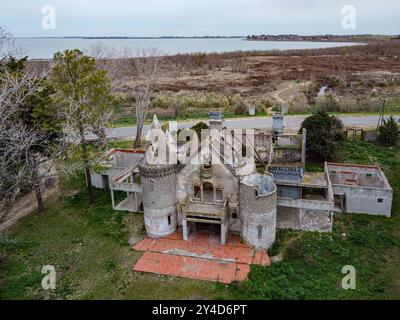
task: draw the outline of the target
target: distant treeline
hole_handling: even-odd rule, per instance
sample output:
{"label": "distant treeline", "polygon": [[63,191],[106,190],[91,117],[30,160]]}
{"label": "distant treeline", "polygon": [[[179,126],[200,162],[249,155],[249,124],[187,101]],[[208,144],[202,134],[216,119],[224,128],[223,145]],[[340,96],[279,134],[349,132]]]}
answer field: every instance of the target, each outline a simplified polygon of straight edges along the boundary
{"label": "distant treeline", "polygon": [[400,35],[374,35],[370,34],[354,35],[315,35],[307,36],[291,34],[285,35],[252,35],[247,36],[247,40],[262,41],[318,41],[325,42],[359,42],[376,41],[380,41],[400,39]]}

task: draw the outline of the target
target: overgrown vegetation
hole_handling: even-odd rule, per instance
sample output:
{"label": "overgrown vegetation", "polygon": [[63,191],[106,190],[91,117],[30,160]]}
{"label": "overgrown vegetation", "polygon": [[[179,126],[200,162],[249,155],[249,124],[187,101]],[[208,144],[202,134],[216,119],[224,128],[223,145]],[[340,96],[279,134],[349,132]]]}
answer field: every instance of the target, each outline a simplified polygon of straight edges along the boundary
{"label": "overgrown vegetation", "polygon": [[[346,142],[338,160],[349,162],[364,164],[376,163],[382,166],[390,181],[394,190],[393,216],[389,218],[363,215],[335,215],[333,234],[324,234],[285,230],[280,230],[277,235],[278,242],[269,250],[270,255],[283,254],[283,260],[268,267],[253,266],[248,280],[243,283],[237,283],[225,289],[221,287],[222,291],[226,291],[235,298],[242,299],[400,299],[400,235],[398,231],[400,226],[400,203],[399,199],[400,185],[400,148],[390,149],[370,143],[353,141]],[[340,272],[345,265],[353,265],[356,269],[356,290],[343,290],[340,285],[344,275]]]}
{"label": "overgrown vegetation", "polygon": [[309,159],[327,160],[332,159],[336,152],[341,146],[344,140],[343,129],[343,124],[341,120],[334,116],[331,116],[324,112],[319,111],[308,117],[302,122],[300,132],[307,131],[307,155]]}
{"label": "overgrown vegetation", "polygon": [[396,120],[395,120],[393,116],[391,116],[387,119],[383,119],[383,122],[379,129],[378,141],[384,145],[389,146],[396,146],[400,137],[400,127]]}
{"label": "overgrown vegetation", "polygon": [[[144,235],[143,216],[119,212],[112,210],[109,192],[95,189],[96,202],[92,207],[87,204],[88,195],[83,184],[84,178],[81,174],[78,178],[72,178],[67,181],[62,181],[62,197],[48,204],[48,210],[41,216],[31,215],[7,232],[0,234],[0,299],[155,299],[202,299],[215,296],[215,288],[206,282],[166,277],[156,275],[135,273],[131,271],[136,260],[140,257],[141,253],[131,250],[128,244],[129,236],[139,237]],[[57,271],[55,291],[46,291],[41,288],[42,276],[41,269],[47,265],[53,265]],[[74,190],[78,190],[78,194],[71,195]]]}
{"label": "overgrown vegetation", "polygon": [[[96,203],[91,208],[86,204],[87,193],[83,191],[71,196],[71,190],[84,190],[83,176],[63,183],[62,198],[48,204],[48,210],[44,215],[27,217],[18,225],[0,237],[0,250],[2,258],[0,269],[0,299],[43,299],[47,298],[66,299],[144,298],[151,299],[191,299],[214,298],[254,299],[393,299],[400,298],[400,235],[398,231],[400,226],[400,148],[391,149],[366,142],[352,141],[346,143],[339,153],[337,160],[363,164],[373,163],[380,164],[387,175],[394,190],[393,217],[389,218],[358,215],[336,215],[334,219],[334,229],[332,234],[311,233],[298,231],[280,230],[277,235],[277,242],[269,251],[270,256],[282,254],[285,259],[268,267],[253,266],[248,281],[228,286],[206,282],[147,274],[134,273],[130,270],[140,253],[131,250],[127,244],[129,236],[139,236],[144,233],[142,216],[116,212],[111,209],[109,193],[96,189]],[[57,272],[57,288],[53,293],[41,290],[41,268],[49,264],[55,265]],[[341,290],[342,269],[343,265],[354,265],[357,273],[357,290]]]}

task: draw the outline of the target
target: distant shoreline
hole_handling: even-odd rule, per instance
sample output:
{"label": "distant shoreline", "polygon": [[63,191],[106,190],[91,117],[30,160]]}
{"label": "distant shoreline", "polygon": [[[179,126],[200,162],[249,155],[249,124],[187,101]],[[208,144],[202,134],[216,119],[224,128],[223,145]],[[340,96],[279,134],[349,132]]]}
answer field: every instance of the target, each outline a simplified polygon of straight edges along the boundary
{"label": "distant shoreline", "polygon": [[243,39],[245,40],[247,36],[204,36],[178,37],[171,36],[155,37],[131,37],[115,36],[111,37],[101,36],[97,37],[77,36],[52,37],[47,37],[41,36],[43,37],[14,37],[21,39],[82,39],[91,40],[95,39],[102,40],[110,40],[114,39],[119,40],[129,39],[138,40],[147,40],[145,39],[154,40],[160,40],[167,39],[165,40],[178,39]]}
{"label": "distant shoreline", "polygon": [[48,36],[28,37],[30,36],[18,37],[14,37],[18,39],[71,39],[94,40],[176,40],[183,39],[181,40],[193,39],[197,40],[206,39],[242,39],[248,41],[286,42],[354,42],[352,43],[361,42],[381,41],[396,40],[400,40],[400,36],[394,35],[374,35],[370,34],[348,35],[314,35],[306,36],[290,34],[284,35],[251,35],[245,36],[241,35],[223,36],[154,36],[156,37],[148,36]]}

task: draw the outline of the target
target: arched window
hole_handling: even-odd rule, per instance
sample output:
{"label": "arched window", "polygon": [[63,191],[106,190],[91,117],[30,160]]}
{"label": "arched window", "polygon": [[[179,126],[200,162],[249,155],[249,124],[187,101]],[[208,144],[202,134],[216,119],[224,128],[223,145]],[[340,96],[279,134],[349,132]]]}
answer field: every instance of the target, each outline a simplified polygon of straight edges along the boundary
{"label": "arched window", "polygon": [[201,200],[201,190],[200,186],[196,185],[193,188],[193,199],[196,200]]}

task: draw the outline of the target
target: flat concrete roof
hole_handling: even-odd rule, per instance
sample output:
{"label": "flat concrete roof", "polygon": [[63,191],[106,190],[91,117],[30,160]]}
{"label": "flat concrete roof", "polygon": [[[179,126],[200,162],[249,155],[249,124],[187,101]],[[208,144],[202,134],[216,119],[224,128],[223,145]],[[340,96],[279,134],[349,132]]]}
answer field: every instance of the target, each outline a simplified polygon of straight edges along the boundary
{"label": "flat concrete roof", "polygon": [[[375,165],[362,165],[354,164],[332,163],[326,163],[326,168],[331,179],[331,185],[338,185],[354,187],[367,188],[379,189],[392,190],[392,189],[384,173],[379,166]],[[377,180],[370,181],[361,177],[364,175],[372,175],[371,178],[377,177]],[[338,177],[339,174],[342,177]]]}

